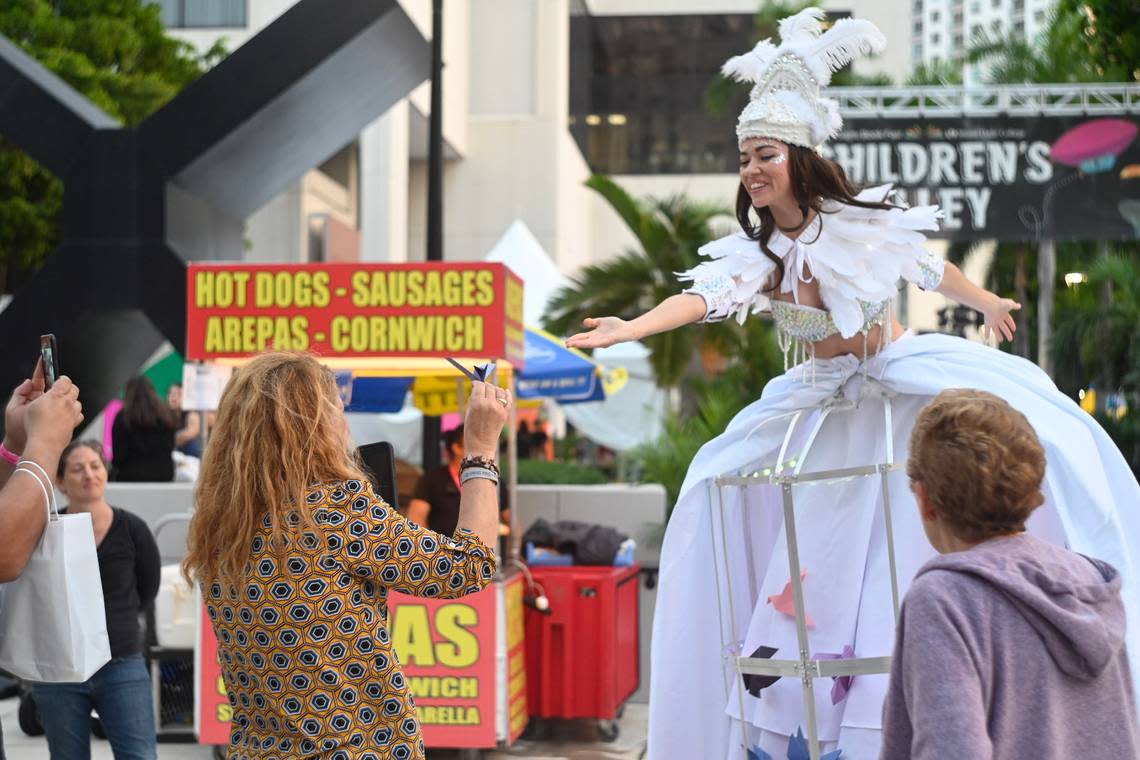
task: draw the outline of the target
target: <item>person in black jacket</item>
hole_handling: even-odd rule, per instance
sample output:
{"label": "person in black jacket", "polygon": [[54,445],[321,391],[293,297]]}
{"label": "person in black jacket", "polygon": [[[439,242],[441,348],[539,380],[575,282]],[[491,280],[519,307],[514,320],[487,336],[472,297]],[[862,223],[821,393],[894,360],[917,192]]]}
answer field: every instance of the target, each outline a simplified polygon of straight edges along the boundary
{"label": "person in black jacket", "polygon": [[173,411],[158,395],[152,382],[146,376],[136,376],[127,382],[123,405],[112,426],[113,465],[112,478],[118,481],[153,482],[171,482],[175,472],[173,453],[178,422]]}
{"label": "person in black jacket", "polygon": [[53,760],[87,760],[90,755],[90,712],[97,709],[116,760],[153,760],[157,757],[154,709],[150,676],[143,658],[139,621],[140,611],[156,597],[160,581],[160,559],[157,545],[146,523],[135,514],[110,506],[105,499],[107,471],[101,443],[87,440],[70,443],[60,457],[57,475],[59,488],[67,498],[69,513],[87,512],[92,516],[112,659],[85,682],[72,684],[33,684],[33,697],[38,707]]}

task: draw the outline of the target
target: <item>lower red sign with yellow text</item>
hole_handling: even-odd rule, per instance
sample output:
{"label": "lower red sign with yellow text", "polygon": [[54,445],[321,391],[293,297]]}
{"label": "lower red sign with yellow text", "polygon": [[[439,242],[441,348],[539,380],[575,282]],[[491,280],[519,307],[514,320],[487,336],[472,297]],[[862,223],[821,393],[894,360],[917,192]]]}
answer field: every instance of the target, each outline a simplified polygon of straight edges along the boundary
{"label": "lower red sign with yellow text", "polygon": [[[491,748],[502,738],[512,743],[526,727],[527,717],[522,577],[517,575],[501,583],[493,583],[481,592],[453,600],[426,599],[390,592],[388,603],[390,640],[401,663],[427,746],[445,748]],[[199,744],[228,744],[232,713],[218,662],[217,643],[203,604],[197,676]],[[498,711],[500,689],[505,691],[506,723],[501,732]],[[498,668],[501,643],[505,643],[505,667]],[[500,614],[505,627],[505,642],[500,641]]]}
{"label": "lower red sign with yellow text", "polygon": [[232,712],[218,658],[218,644],[204,604],[199,604],[199,636],[196,660],[196,725],[199,744],[229,745]]}
{"label": "lower red sign with yellow text", "polygon": [[392,643],[401,662],[427,746],[467,748],[494,747],[497,741],[495,719],[496,695],[495,661],[496,639],[495,620],[497,588],[493,584],[481,592],[455,600],[424,599],[393,593],[389,594],[389,611]]}

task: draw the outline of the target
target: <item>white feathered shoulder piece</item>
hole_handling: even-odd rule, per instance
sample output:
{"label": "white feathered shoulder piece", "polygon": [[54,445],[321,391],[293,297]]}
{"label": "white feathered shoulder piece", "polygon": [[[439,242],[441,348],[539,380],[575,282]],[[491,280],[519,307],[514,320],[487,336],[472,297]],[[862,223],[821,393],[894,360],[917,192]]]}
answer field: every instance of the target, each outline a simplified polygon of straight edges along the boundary
{"label": "white feathered shoulder piece", "polygon": [[[924,232],[936,230],[942,214],[935,205],[909,208],[871,209],[828,201],[815,221],[795,241],[776,231],[768,243],[769,249],[784,262],[785,273],[778,290],[798,302],[800,282],[817,281],[821,297],[842,336],[848,338],[858,333],[865,323],[864,304],[878,304],[895,297],[900,278],[929,290],[938,287],[945,262],[926,248]],[[680,280],[694,283],[684,291],[704,296],[707,306],[706,322],[734,316],[742,323],[748,315],[770,309],[770,298],[777,266],[762,250],[759,243],[738,232],[707,244],[698,251],[709,260],[679,275]],[[855,198],[866,203],[886,201],[892,188],[887,185],[865,189]]]}
{"label": "white feathered shoulder piece", "polygon": [[864,19],[844,18],[836,21],[825,32],[822,25],[827,15],[819,8],[809,8],[781,21],[779,25],[780,44],[776,45],[769,40],[762,40],[749,52],[729,59],[722,67],[722,74],[737,81],[754,83],[749,101],[738,121],[737,132],[740,141],[753,137],[767,137],[802,146],[814,148],[839,131],[842,123],[836,101],[821,96],[821,88],[829,84],[832,74],[859,56],[879,52],[885,48],[885,38],[874,24]]}
{"label": "white feathered shoulder piece", "polygon": [[699,254],[710,259],[678,275],[680,281],[694,283],[684,291],[704,296],[707,308],[704,321],[716,321],[735,315],[738,322],[743,323],[749,314],[754,314],[770,309],[770,301],[767,292],[773,286],[772,277],[777,268],[775,262],[762,251],[758,243],[739,232],[711,241],[697,250]]}

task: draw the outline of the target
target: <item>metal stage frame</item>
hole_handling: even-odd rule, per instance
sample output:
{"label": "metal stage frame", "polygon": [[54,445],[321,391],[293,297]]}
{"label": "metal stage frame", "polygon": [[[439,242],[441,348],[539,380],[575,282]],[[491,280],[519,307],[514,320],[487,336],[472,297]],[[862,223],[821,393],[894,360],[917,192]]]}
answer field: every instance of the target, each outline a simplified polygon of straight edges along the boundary
{"label": "metal stage frame", "polygon": [[[805,707],[806,735],[811,760],[821,760],[815,700],[815,679],[889,673],[891,660],[890,656],[826,660],[815,660],[809,643],[794,509],[796,487],[874,477],[881,479],[884,518],[894,617],[897,625],[901,601],[898,584],[890,492],[888,480],[890,473],[905,469],[905,463],[895,460],[891,393],[877,385],[879,399],[866,396],[851,402],[839,394],[823,405],[805,408],[792,414],[775,465],[742,475],[727,474],[714,478],[709,487],[710,503],[719,520],[711,520],[712,541],[723,561],[723,581],[728,603],[718,596],[722,638],[727,621],[734,636],[741,628],[733,600],[732,571],[729,560],[729,534],[725,528],[724,489],[776,484],[781,488],[784,528],[787,544],[789,579],[792,586],[799,655],[796,659],[769,659],[729,654],[735,643],[722,639],[722,647],[737,678],[752,675],[798,678],[801,682]],[[885,462],[805,473],[804,466],[823,425],[833,414],[881,400],[886,438]],[[801,419],[817,411],[818,415],[799,454],[789,461],[788,450]],[[735,687],[738,696],[740,713],[744,715],[743,689],[738,682]],[[747,757],[747,733],[741,725],[741,735]],[[742,515],[745,525],[749,525],[749,510],[745,505]],[[722,585],[718,570],[718,589]]]}

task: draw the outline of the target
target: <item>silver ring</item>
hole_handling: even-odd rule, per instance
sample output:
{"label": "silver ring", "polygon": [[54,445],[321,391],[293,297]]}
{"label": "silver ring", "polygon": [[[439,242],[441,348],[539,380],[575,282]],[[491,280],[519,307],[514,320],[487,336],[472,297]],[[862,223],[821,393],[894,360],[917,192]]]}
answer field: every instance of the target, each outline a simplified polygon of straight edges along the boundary
{"label": "silver ring", "polygon": [[509,404],[507,398],[500,396],[496,396],[496,400],[500,403],[505,407]]}

